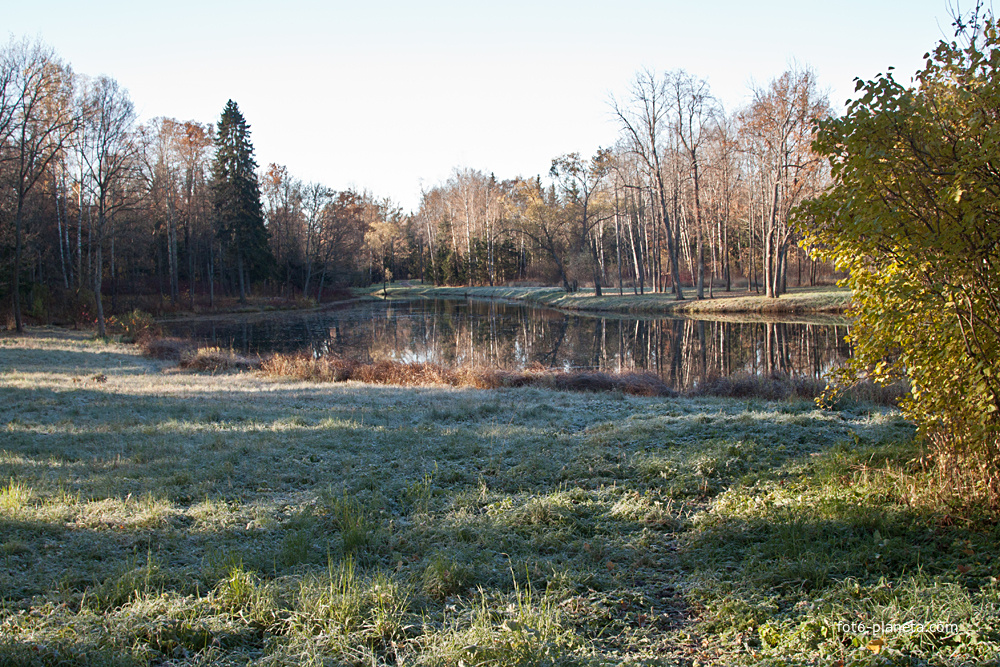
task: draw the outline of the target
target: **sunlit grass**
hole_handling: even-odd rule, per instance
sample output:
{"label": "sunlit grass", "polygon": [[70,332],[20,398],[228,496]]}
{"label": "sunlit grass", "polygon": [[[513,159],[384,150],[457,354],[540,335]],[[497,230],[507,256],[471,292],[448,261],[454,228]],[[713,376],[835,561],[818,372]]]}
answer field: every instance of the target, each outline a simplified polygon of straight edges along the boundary
{"label": "sunlit grass", "polygon": [[31,489],[22,483],[11,480],[8,484],[0,488],[0,510],[10,514],[17,513],[26,507],[30,501],[33,495]]}
{"label": "sunlit grass", "polygon": [[[857,401],[831,412],[801,400],[666,398],[554,391],[537,387],[490,390],[277,380],[252,373],[196,374],[138,356],[133,349],[52,334],[19,342],[0,338],[0,663],[19,664],[559,664],[876,664],[979,664],[998,651],[997,530],[990,521],[956,515],[921,493],[922,453],[912,441],[912,428],[893,411]],[[843,621],[907,622],[954,625],[954,633],[912,628],[886,636],[878,654],[867,647],[874,635],[839,630]]]}

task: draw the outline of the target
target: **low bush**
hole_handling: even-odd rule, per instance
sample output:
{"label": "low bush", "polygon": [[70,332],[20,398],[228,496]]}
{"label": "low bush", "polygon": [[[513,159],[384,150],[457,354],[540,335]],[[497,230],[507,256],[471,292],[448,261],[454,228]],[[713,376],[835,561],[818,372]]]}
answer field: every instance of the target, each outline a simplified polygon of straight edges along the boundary
{"label": "low bush", "polygon": [[190,370],[215,372],[220,371],[238,370],[242,371],[259,369],[261,365],[261,358],[242,355],[230,350],[226,350],[216,347],[202,347],[186,351],[182,354],[179,367]]}
{"label": "low bush", "polygon": [[180,361],[184,355],[197,349],[196,344],[192,341],[176,338],[152,338],[141,343],[141,348],[144,355],[152,358],[164,360]]}
{"label": "low bush", "polygon": [[123,342],[140,343],[150,341],[158,337],[163,331],[152,315],[139,309],[135,309],[129,313],[108,318],[107,323],[107,331],[112,334],[120,335]]}
{"label": "low bush", "polygon": [[941,41],[925,57],[925,66],[905,85],[891,72],[858,83],[856,96],[842,115],[817,123],[814,151],[830,162],[833,185],[806,203],[796,215],[805,245],[814,255],[849,273],[853,321],[850,339],[855,349],[845,381],[865,377],[888,382],[905,377],[913,391],[899,404],[934,452],[938,486],[962,503],[1000,508],[1000,295],[1000,233],[996,165],[1000,126],[995,120],[1000,109],[1000,23],[978,2],[969,15],[955,10],[955,41]]}

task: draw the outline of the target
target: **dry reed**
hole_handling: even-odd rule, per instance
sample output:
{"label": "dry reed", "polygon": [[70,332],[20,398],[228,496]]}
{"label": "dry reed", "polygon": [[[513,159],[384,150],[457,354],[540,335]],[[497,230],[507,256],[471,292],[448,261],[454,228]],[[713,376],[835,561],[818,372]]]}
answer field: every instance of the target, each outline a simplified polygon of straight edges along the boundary
{"label": "dry reed", "polygon": [[332,356],[316,358],[307,354],[274,354],[261,363],[260,370],[268,375],[322,382],[339,382],[351,380],[372,384],[387,384],[408,386],[444,385],[492,389],[531,386],[562,390],[587,392],[612,391],[645,396],[676,396],[675,392],[654,374],[637,372],[611,373],[596,371],[564,371],[537,367],[519,371],[513,371],[495,368],[465,367],[454,369],[431,363],[408,363],[386,360],[364,363]]}
{"label": "dry reed", "polygon": [[180,362],[180,367],[191,370],[212,372],[233,370],[246,371],[260,368],[262,361],[259,357],[241,355],[230,350],[226,350],[216,347],[203,347],[183,353]]}
{"label": "dry reed", "polygon": [[[308,353],[276,353],[266,357],[246,356],[212,347],[200,347],[189,341],[167,338],[156,338],[143,343],[145,355],[160,359],[177,360],[182,368],[198,371],[257,370],[268,376],[287,377],[316,382],[342,382],[350,380],[371,384],[410,386],[446,386],[494,389],[530,386],[548,389],[583,392],[617,392],[642,396],[676,396],[680,395],[654,373],[637,371],[613,373],[594,370],[559,370],[536,365],[523,370],[511,370],[475,366],[452,368],[432,363],[408,363],[390,360],[363,362],[331,355],[316,357]],[[824,379],[778,373],[755,375],[745,373],[711,378],[683,392],[685,395],[768,400],[812,400],[823,395],[826,384]],[[842,392],[839,400],[895,407],[907,391],[902,385],[883,386],[864,381]]]}
{"label": "dry reed", "polygon": [[185,355],[197,349],[197,345],[192,341],[176,338],[163,338],[155,337],[142,341],[140,344],[144,355],[152,358],[164,360],[180,361]]}

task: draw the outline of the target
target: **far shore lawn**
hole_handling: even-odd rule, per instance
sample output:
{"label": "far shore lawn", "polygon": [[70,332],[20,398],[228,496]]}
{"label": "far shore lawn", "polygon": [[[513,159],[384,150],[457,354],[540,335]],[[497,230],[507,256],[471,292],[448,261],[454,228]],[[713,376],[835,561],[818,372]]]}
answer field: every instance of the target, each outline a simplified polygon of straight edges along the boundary
{"label": "far shore lawn", "polygon": [[1000,654],[1000,600],[997,520],[928,496],[912,426],[895,411],[857,402],[822,411],[810,402],[706,398],[657,398],[525,388],[491,390],[311,383],[244,373],[190,373],[139,355],[136,348],[56,329],[32,329],[27,336],[0,336],[0,665],[685,665],[996,665]]}
{"label": "far shore lawn", "polygon": [[711,298],[696,299],[694,289],[684,290],[685,300],[678,301],[674,295],[667,293],[655,293],[635,294],[628,290],[619,296],[617,289],[604,288],[600,297],[595,296],[593,288],[582,289],[570,294],[559,287],[511,287],[501,286],[439,287],[414,281],[401,281],[389,284],[385,291],[380,284],[356,292],[374,297],[477,298],[491,298],[522,301],[561,309],[629,314],[674,314],[697,315],[750,314],[770,315],[843,314],[850,305],[851,291],[845,288],[831,286],[794,288],[777,298],[771,298],[755,293],[749,293],[744,289],[727,292],[717,288]]}

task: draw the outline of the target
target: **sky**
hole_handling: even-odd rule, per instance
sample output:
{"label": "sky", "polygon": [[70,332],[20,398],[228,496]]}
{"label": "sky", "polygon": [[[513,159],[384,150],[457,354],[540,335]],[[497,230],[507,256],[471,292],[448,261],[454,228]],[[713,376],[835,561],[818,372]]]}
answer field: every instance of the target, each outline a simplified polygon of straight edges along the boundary
{"label": "sky", "polygon": [[854,78],[869,79],[893,66],[898,79],[907,82],[936,42],[951,35],[948,0],[705,0],[700,3],[670,0],[492,0],[256,1],[175,0],[168,3],[35,0],[31,3],[2,0],[2,28],[15,38],[41,39],[80,74],[112,76],[128,90],[143,121],[159,116],[216,123],[228,98],[236,101],[250,126],[258,164],[279,163],[303,181],[317,181],[335,189],[366,189],[411,211],[419,206],[421,192],[447,179],[456,167],[477,169],[501,179],[547,173],[553,157],[574,151],[586,156],[615,142],[619,133],[608,104],[612,96],[625,101],[629,84],[642,67],[659,72],[680,69],[705,79],[728,112],[748,103],[754,86],[763,87],[792,66],[811,67],[836,110],[854,93]]}

